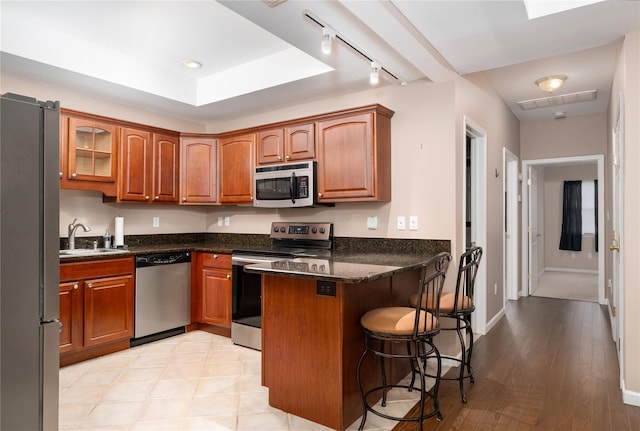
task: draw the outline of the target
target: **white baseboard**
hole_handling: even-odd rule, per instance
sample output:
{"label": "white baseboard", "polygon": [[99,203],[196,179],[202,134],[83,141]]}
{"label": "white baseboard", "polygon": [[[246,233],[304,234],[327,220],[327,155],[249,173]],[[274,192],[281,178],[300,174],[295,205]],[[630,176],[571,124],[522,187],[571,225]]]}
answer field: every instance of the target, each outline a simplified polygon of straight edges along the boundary
{"label": "white baseboard", "polygon": [[581,269],[569,268],[544,267],[543,273],[547,271],[552,272],[567,272],[576,273],[593,274],[597,275],[598,274],[598,270]]}
{"label": "white baseboard", "polygon": [[626,404],[636,406],[640,406],[640,392],[631,391],[627,390],[624,386],[624,381],[622,391],[623,402]]}
{"label": "white baseboard", "polygon": [[485,329],[487,334],[498,322],[505,314],[505,311],[504,306],[487,324]]}

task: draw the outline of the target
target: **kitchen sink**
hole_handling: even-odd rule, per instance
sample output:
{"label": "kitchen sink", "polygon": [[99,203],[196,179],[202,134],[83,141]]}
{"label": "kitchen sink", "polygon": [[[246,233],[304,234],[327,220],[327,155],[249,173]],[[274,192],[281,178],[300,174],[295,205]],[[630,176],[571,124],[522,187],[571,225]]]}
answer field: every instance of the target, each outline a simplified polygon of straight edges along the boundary
{"label": "kitchen sink", "polygon": [[68,257],[89,256],[109,255],[114,254],[125,254],[130,252],[127,250],[122,249],[100,248],[95,249],[87,249],[59,250],[59,254],[60,258]]}

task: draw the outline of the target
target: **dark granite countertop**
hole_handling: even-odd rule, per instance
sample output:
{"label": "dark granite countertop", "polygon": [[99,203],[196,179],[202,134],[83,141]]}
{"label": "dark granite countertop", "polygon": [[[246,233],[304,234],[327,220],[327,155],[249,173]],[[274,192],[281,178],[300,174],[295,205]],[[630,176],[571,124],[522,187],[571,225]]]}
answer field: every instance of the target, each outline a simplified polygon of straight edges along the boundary
{"label": "dark granite countertop", "polygon": [[[334,241],[334,248],[331,259],[318,259],[304,258],[288,259],[268,264],[250,265],[245,267],[248,271],[277,273],[282,275],[308,277],[353,283],[370,281],[417,268],[431,257],[442,251],[450,251],[450,240],[392,239],[336,237]],[[270,251],[269,235],[245,234],[163,234],[125,237],[128,253],[85,256],[65,256],[60,259],[60,263],[118,258],[153,253],[187,251],[229,254],[236,250]],[[80,248],[90,248],[93,239],[89,238],[77,246]],[[67,246],[64,237],[61,241],[61,250]],[[274,263],[280,263],[279,268]]]}
{"label": "dark granite countertop", "polygon": [[244,266],[244,271],[265,274],[309,278],[350,283],[362,283],[388,277],[398,273],[419,268],[432,256],[426,255],[368,255],[366,259],[361,255],[355,254],[352,259],[347,255],[337,258],[326,259],[304,258],[283,259],[278,261]]}

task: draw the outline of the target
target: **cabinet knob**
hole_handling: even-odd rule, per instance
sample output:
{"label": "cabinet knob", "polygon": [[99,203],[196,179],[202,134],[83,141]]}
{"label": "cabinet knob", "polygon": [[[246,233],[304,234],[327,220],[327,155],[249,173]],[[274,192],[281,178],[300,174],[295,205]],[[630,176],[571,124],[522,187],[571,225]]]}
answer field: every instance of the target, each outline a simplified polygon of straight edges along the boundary
{"label": "cabinet knob", "polygon": [[322,193],[318,193],[318,197],[322,197]]}
{"label": "cabinet knob", "polygon": [[288,154],[286,157],[287,161],[288,160],[291,158]]}
{"label": "cabinet knob", "polygon": [[183,202],[186,202],[187,200],[186,196],[185,198],[184,196],[182,199]]}
{"label": "cabinet knob", "polygon": [[282,158],[283,157],[279,156],[278,155],[277,160],[282,160]]}
{"label": "cabinet knob", "polygon": [[94,287],[93,286],[91,282],[90,282],[86,284],[88,285],[87,286],[90,288]]}
{"label": "cabinet knob", "polygon": [[146,197],[145,195],[145,200],[149,200],[150,198],[151,197],[147,195]]}
{"label": "cabinet knob", "polygon": [[230,279],[231,277],[230,273],[229,275],[228,273],[226,276],[227,279]]}
{"label": "cabinet knob", "polygon": [[154,199],[155,200],[159,200],[159,196],[155,196]]}
{"label": "cabinet knob", "polygon": [[214,254],[213,257],[214,259],[218,259],[219,256],[216,254]]}
{"label": "cabinet knob", "polygon": [[62,178],[63,176],[63,172],[59,172],[59,177]]}
{"label": "cabinet knob", "polygon": [[79,287],[77,283],[76,282],[73,286],[73,289],[78,289],[78,287]]}
{"label": "cabinet knob", "polygon": [[71,177],[74,178],[78,175],[74,172],[74,173],[71,174]]}

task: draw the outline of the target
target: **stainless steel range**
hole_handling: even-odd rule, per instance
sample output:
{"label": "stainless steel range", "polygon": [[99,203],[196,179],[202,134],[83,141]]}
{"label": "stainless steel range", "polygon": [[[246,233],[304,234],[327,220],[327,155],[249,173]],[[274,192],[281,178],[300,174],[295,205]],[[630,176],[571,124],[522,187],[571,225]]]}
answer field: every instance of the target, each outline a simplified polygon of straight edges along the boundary
{"label": "stainless steel range", "polygon": [[260,350],[261,346],[261,275],[244,271],[244,266],[257,263],[272,262],[300,257],[317,258],[327,259],[331,257],[333,246],[333,223],[281,222],[272,222],[270,235],[271,246],[266,248],[234,250],[232,254],[232,320],[231,335],[232,341],[236,344]]}

